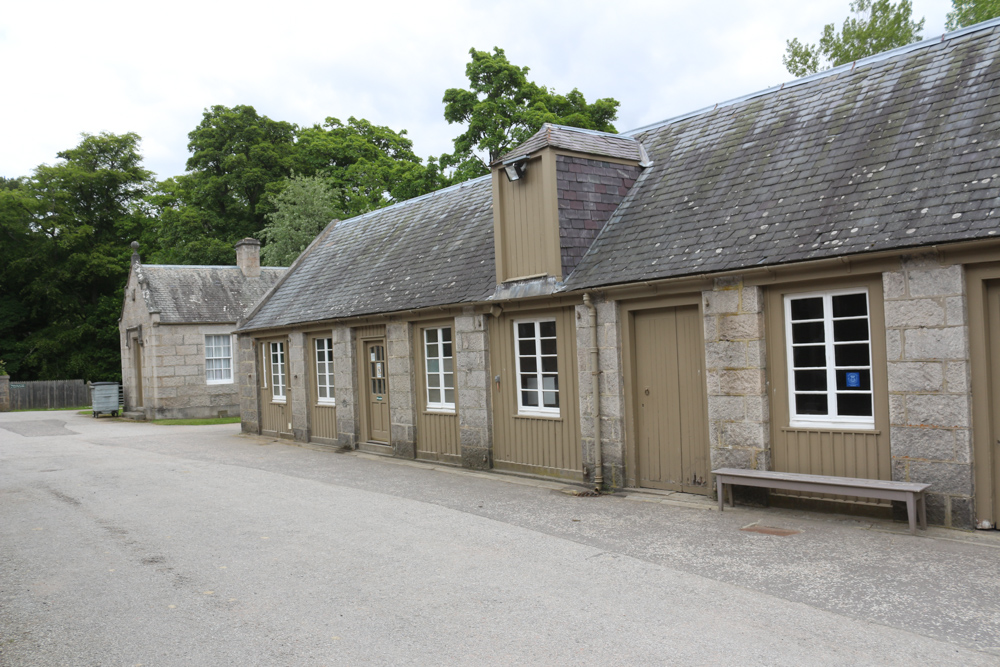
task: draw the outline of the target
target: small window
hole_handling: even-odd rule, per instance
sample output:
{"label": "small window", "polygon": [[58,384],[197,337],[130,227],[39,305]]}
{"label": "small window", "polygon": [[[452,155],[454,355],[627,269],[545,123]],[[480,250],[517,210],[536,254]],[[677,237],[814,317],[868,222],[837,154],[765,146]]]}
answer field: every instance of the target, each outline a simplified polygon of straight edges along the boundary
{"label": "small window", "polygon": [[515,343],[515,355],[517,366],[518,396],[518,413],[525,415],[558,416],[560,412],[557,351],[556,324],[555,320],[514,321]]}
{"label": "small window", "polygon": [[332,338],[316,338],[315,343],[315,352],[317,387],[317,403],[325,405],[335,405],[333,366]]}
{"label": "small window", "polygon": [[284,342],[273,342],[269,344],[270,350],[270,358],[272,389],[272,402],[285,403],[286,398],[285,359]]}
{"label": "small window", "polygon": [[218,384],[233,383],[232,360],[232,339],[230,335],[205,335],[205,363],[206,383],[211,384]]}
{"label": "small window", "polygon": [[789,373],[790,427],[874,428],[871,353],[868,294],[866,290],[850,290],[785,296],[786,341]]}
{"label": "small window", "polygon": [[426,406],[428,410],[455,412],[455,390],[453,360],[453,352],[452,329],[448,327],[424,329],[424,348],[426,391]]}

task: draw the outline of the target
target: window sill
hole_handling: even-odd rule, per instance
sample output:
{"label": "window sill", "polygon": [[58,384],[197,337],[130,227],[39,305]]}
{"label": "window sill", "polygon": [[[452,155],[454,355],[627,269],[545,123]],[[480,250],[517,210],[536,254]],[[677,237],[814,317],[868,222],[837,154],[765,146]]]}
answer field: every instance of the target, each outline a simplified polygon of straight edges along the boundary
{"label": "window sill", "polygon": [[234,384],[234,381],[231,379],[227,380],[206,380],[206,385],[217,385]]}
{"label": "window sill", "polygon": [[424,409],[424,414],[437,415],[448,415],[453,416],[457,414],[456,410],[453,408],[449,409],[443,408],[429,408]]}
{"label": "window sill", "polygon": [[281,400],[273,399],[271,401],[272,404],[276,404],[285,405],[288,401],[284,399]]}
{"label": "window sill", "polygon": [[845,432],[862,433],[876,435],[880,435],[881,431],[877,429],[872,425],[859,424],[855,423],[840,424],[828,423],[800,424],[791,424],[790,426],[779,428],[783,432]]}
{"label": "window sill", "polygon": [[336,401],[319,401],[316,403],[316,407],[327,407],[336,408]]}
{"label": "window sill", "polygon": [[554,421],[563,421],[560,413],[531,413],[519,412],[514,415],[515,418]]}

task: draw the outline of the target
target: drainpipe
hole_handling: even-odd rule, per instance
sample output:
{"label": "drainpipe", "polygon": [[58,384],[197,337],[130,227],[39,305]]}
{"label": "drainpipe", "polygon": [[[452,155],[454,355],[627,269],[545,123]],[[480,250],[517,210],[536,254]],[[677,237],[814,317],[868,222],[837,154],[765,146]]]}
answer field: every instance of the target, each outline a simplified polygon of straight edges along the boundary
{"label": "drainpipe", "polygon": [[583,293],[583,302],[590,312],[591,318],[591,340],[590,347],[593,406],[593,424],[595,448],[594,479],[595,491],[600,492],[603,485],[603,461],[601,443],[601,425],[599,375],[598,328],[598,320],[596,307],[593,303],[589,293]]}

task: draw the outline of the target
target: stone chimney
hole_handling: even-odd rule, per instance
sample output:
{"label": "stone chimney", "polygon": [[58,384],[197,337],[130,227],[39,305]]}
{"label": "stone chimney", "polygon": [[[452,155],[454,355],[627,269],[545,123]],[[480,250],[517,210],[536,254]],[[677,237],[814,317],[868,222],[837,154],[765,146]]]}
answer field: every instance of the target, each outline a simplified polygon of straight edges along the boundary
{"label": "stone chimney", "polygon": [[244,238],[235,245],[237,258],[237,264],[245,277],[259,277],[261,272],[260,261],[260,242],[252,238]]}

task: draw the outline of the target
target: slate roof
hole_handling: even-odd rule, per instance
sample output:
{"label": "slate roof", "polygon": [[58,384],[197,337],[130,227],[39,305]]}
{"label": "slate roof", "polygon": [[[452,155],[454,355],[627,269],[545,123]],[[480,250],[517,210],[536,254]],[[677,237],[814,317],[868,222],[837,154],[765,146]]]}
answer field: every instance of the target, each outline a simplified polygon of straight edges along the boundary
{"label": "slate roof", "polygon": [[546,147],[552,147],[600,156],[640,161],[642,157],[639,142],[634,138],[621,135],[545,123],[537,133],[516,148],[500,158],[497,162],[532,153]]}
{"label": "slate roof", "polygon": [[340,222],[328,228],[300,258],[283,281],[239,330],[261,329],[297,323],[483,300],[494,292],[495,282],[491,178],[486,176]]}
{"label": "slate roof", "polygon": [[141,265],[137,266],[143,280],[142,287],[147,307],[150,312],[160,312],[160,323],[234,323],[256,304],[288,269],[262,266],[260,277],[247,278],[237,266]]}
{"label": "slate roof", "polygon": [[871,58],[715,109],[628,133],[643,144],[652,161],[564,285],[566,290],[989,237],[998,235],[1000,183],[1000,21],[993,21]]}

